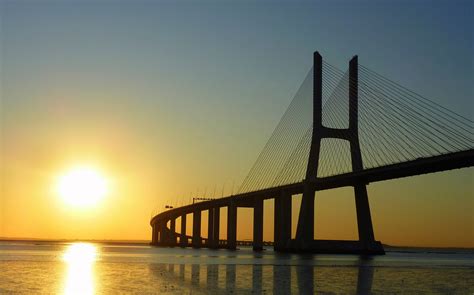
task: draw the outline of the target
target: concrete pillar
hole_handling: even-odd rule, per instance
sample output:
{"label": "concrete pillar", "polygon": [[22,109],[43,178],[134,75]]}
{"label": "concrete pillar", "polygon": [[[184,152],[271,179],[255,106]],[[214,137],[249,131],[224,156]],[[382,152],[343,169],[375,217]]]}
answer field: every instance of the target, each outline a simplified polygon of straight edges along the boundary
{"label": "concrete pillar", "polygon": [[180,240],[180,244],[182,247],[186,247],[187,245],[186,228],[186,214],[183,214],[181,217],[181,231]]}
{"label": "concrete pillar", "polygon": [[201,211],[199,210],[197,210],[193,212],[193,227],[192,246],[195,247],[201,247],[202,242],[201,235]]}
{"label": "concrete pillar", "polygon": [[152,226],[152,242],[151,240],[152,245],[155,245],[157,241],[156,240],[156,226],[154,223]]}
{"label": "concrete pillar", "polygon": [[155,243],[158,245],[160,241],[160,225],[157,223],[155,223]]}
{"label": "concrete pillar", "polygon": [[230,249],[236,249],[236,240],[237,220],[237,207],[235,204],[231,203],[228,207],[228,211],[227,230],[227,248]]}
{"label": "concrete pillar", "polygon": [[281,230],[280,232],[281,226],[281,217],[280,213],[281,207],[281,201],[279,197],[275,197],[277,198],[274,198],[274,250],[278,249],[280,248],[281,240],[280,236]]}
{"label": "concrete pillar", "polygon": [[367,192],[365,184],[354,186],[355,198],[357,219],[359,239],[367,247],[375,241],[374,236],[369,204]]}
{"label": "concrete pillar", "polygon": [[213,219],[214,223],[213,230],[213,247],[217,248],[219,247],[220,239],[220,207],[216,207],[213,211],[214,218]]}
{"label": "concrete pillar", "polygon": [[157,223],[159,224],[156,224],[156,238],[157,244],[160,244],[162,240],[162,228],[161,223]]}
{"label": "concrete pillar", "polygon": [[156,240],[157,240],[157,244],[160,245],[162,244],[162,223],[160,222],[159,221],[156,225],[156,231],[157,235]]}
{"label": "concrete pillar", "polygon": [[170,221],[170,235],[172,235],[168,238],[170,238],[170,242],[172,246],[175,246],[177,242],[176,239],[176,218],[173,217]]}
{"label": "concrete pillar", "polygon": [[314,190],[310,187],[309,182],[316,179],[319,165],[319,159],[323,127],[322,122],[322,57],[318,52],[314,52],[313,57],[313,127],[310,152],[307,167],[305,183],[297,226],[296,239],[301,248],[308,247],[314,239]]}
{"label": "concrete pillar", "polygon": [[159,227],[160,229],[160,244],[164,246],[167,246],[169,243],[169,237],[166,225],[166,222],[161,222]]}
{"label": "concrete pillar", "polygon": [[263,249],[263,199],[260,199],[255,201],[253,218],[253,250],[258,251],[264,250]]}
{"label": "concrete pillar", "polygon": [[285,244],[286,247],[286,244],[291,240],[291,236],[292,214],[292,195],[290,194],[284,194],[281,199],[282,199],[281,207],[282,211],[281,210],[282,218],[282,229],[281,236],[282,240]]}
{"label": "concrete pillar", "polygon": [[214,208],[210,208],[208,211],[208,234],[207,247],[212,247],[212,246],[214,243],[214,228],[213,230],[214,224],[214,210],[217,210]]}
{"label": "concrete pillar", "polygon": [[275,198],[274,217],[274,250],[285,250],[288,246],[288,244],[291,239],[291,214],[292,206],[291,195],[285,192],[281,192],[280,196]]}
{"label": "concrete pillar", "polygon": [[354,171],[360,171],[362,168],[362,162],[360,150],[359,146],[358,133],[358,57],[354,56],[349,63],[349,101],[349,105],[351,112],[349,112],[349,129],[353,137],[350,139],[351,143],[357,143],[357,145],[351,146],[351,156],[352,164]]}
{"label": "concrete pillar", "polygon": [[[362,159],[358,134],[358,57],[354,56],[349,63],[349,104],[351,111],[349,117],[349,129],[352,135],[352,136],[349,140],[350,142],[352,167],[353,172],[362,171],[363,167]],[[367,192],[366,185],[363,183],[354,186],[357,218],[359,236],[359,240],[367,247],[374,242],[374,237]]]}
{"label": "concrete pillar", "polygon": [[308,248],[311,244],[314,239],[314,220],[315,190],[310,187],[310,185],[305,183],[301,206],[300,205],[300,210],[297,227],[296,240],[300,248]]}

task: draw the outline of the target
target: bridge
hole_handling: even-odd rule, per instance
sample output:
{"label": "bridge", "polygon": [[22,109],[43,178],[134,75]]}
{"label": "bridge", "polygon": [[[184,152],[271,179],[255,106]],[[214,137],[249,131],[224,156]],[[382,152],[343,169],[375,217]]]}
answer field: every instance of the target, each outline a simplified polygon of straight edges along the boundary
{"label": "bridge", "polygon": [[[289,252],[383,254],[383,246],[374,236],[367,189],[369,183],[469,167],[474,165],[474,122],[412,91],[358,63],[358,57],[354,56],[350,61],[348,71],[343,71],[324,61],[319,53],[315,52],[313,56],[313,66],[267,143],[240,187],[238,193],[217,199],[207,200],[168,210],[153,217],[150,222],[152,229],[152,245],[172,247],[199,247],[236,249],[237,245],[252,245],[254,250],[263,250],[263,240],[264,200],[274,199],[274,239],[273,246],[276,251]],[[314,201],[316,192],[342,187],[353,187],[355,199],[358,232],[359,240],[351,241],[314,239]],[[249,242],[237,241],[237,208],[253,208],[253,240]],[[297,195],[302,196],[295,237],[292,237],[292,198]],[[221,239],[219,235],[221,208],[227,208],[227,239]],[[206,238],[201,235],[201,217],[203,211],[208,211],[208,233]],[[192,213],[192,235],[186,235],[187,217]],[[178,218],[180,222],[180,232],[175,231]]]}

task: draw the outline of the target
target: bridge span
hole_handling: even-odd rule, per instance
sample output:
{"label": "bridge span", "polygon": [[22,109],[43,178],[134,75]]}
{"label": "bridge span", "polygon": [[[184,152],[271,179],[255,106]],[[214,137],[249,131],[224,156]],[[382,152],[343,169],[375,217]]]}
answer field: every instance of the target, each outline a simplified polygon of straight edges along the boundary
{"label": "bridge span", "polygon": [[[414,143],[406,149],[412,158],[372,167],[364,167],[359,137],[359,80],[357,55],[349,63],[348,82],[349,126],[345,128],[331,128],[323,125],[322,100],[323,61],[319,53],[315,52],[313,71],[313,120],[311,128],[310,147],[305,175],[302,181],[277,185],[236,194],[218,199],[205,201],[171,209],[154,216],[150,222],[152,229],[152,245],[174,247],[198,247],[236,249],[238,245],[249,244],[237,241],[237,208],[253,208],[253,240],[251,244],[254,250],[262,250],[264,246],[263,236],[264,200],[274,199],[274,239],[273,246],[276,251],[326,253],[384,254],[383,246],[374,236],[366,186],[370,183],[461,168],[472,167],[474,163],[474,140],[470,136],[474,134],[472,124],[462,125],[459,121],[457,127],[467,130],[467,135],[450,130],[446,145],[450,142],[459,143],[461,148],[455,145],[453,150],[416,154],[422,148]],[[329,240],[314,240],[314,202],[315,192],[341,187],[353,187],[355,196],[359,240],[353,241]],[[335,138],[347,141],[350,145],[351,171],[322,177],[317,175],[320,164],[321,142],[324,138]],[[298,219],[296,235],[293,239],[291,229],[292,219],[292,197],[302,193],[302,201]],[[227,208],[227,239],[220,239],[220,220],[221,208]],[[208,235],[204,239],[201,232],[202,211],[208,211]],[[435,142],[425,144],[434,150],[442,150],[443,145],[436,146],[435,140],[425,137],[422,140]],[[192,235],[186,235],[187,217],[192,213]],[[180,232],[176,232],[176,221],[180,220]],[[443,125],[438,130],[445,130],[447,125]],[[421,135],[417,134],[416,140],[420,140]],[[382,143],[377,147],[382,149]]]}

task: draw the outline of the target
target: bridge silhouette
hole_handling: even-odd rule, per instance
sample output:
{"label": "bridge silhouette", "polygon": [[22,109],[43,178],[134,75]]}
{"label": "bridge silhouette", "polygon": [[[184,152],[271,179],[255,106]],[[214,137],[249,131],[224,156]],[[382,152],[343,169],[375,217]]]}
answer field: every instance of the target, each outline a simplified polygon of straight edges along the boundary
{"label": "bridge silhouette", "polygon": [[[319,53],[315,52],[313,56],[313,66],[285,113],[236,194],[212,200],[208,200],[168,210],[153,217],[150,222],[152,229],[152,245],[162,246],[201,247],[236,249],[237,245],[246,243],[237,241],[237,207],[253,208],[253,250],[262,250],[264,245],[263,238],[264,200],[274,199],[274,241],[273,246],[276,251],[295,252],[384,254],[383,245],[375,239],[366,187],[369,183],[468,167],[472,167],[474,163],[474,122],[384,77],[371,69],[359,64],[357,55],[350,60],[348,71],[343,71],[324,61]],[[314,203],[316,191],[352,186],[354,190],[359,240],[351,241],[314,239]],[[292,216],[292,197],[302,194],[302,199],[294,239],[291,232]],[[227,239],[220,239],[220,208],[227,208]],[[201,216],[203,211],[208,211],[208,236],[203,238],[201,232]],[[192,235],[186,235],[187,214],[192,214]],[[177,218],[181,223],[181,232],[176,232]]]}

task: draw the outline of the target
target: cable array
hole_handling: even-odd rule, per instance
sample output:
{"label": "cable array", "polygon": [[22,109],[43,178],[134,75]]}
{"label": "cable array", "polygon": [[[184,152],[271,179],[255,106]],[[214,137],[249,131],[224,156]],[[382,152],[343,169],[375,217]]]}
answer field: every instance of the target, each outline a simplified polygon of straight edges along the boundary
{"label": "cable array", "polygon": [[366,135],[360,137],[361,148],[365,169],[450,153],[474,149],[474,122],[390,80],[362,65],[359,65],[359,103],[361,107],[363,119],[359,122],[359,130],[366,130]]}
{"label": "cable array", "polygon": [[[474,122],[386,78],[363,65],[358,66],[358,132],[349,135],[359,138],[364,170],[417,159],[467,150],[474,148]],[[302,181],[305,177],[311,145],[312,123],[312,69],[307,76],[240,187],[238,192],[248,192]],[[323,99],[322,121],[324,126],[337,129],[347,129],[349,124],[349,116],[356,111],[349,104],[350,79],[349,74],[328,63],[323,61]],[[350,144],[347,140],[327,138],[322,140],[317,175],[321,178],[351,172]]]}
{"label": "cable array", "polygon": [[275,178],[282,169],[289,158],[293,150],[297,148],[298,144],[305,135],[306,131],[312,124],[312,90],[313,70],[311,69],[308,73],[276,127],[238,190],[240,193],[268,187],[272,184]]}

